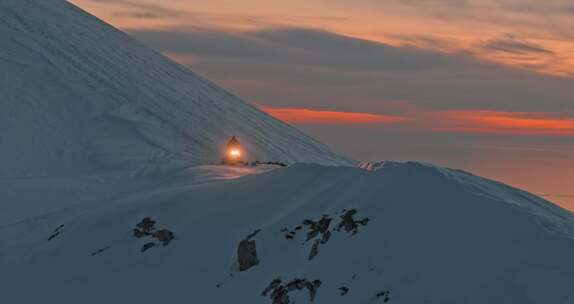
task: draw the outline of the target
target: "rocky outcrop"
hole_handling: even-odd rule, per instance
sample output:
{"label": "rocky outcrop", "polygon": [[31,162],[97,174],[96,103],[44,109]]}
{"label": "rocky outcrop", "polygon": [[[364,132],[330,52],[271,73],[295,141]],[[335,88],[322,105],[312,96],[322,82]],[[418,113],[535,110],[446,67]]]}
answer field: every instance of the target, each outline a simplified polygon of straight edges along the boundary
{"label": "rocky outcrop", "polygon": [[[308,257],[308,261],[316,258],[322,245],[328,243],[331,239],[334,233],[343,231],[355,235],[359,232],[360,226],[366,226],[370,220],[366,217],[359,220],[354,219],[357,213],[357,209],[344,209],[339,212],[340,222],[334,227],[330,226],[333,221],[330,215],[324,214],[317,220],[307,219],[303,220],[301,225],[297,226],[293,229],[286,227],[281,229],[280,231],[288,241],[296,238],[297,234],[300,230],[304,230],[306,234],[305,240],[302,245],[305,246],[308,242],[312,242]],[[321,285],[321,280],[294,279],[289,282],[284,283],[280,278],[276,278],[263,290],[262,296],[268,297],[272,300],[272,304],[290,304],[290,293],[297,290],[307,289],[309,293],[311,302],[315,299],[318,289]],[[243,245],[244,264],[244,268],[252,267],[258,263],[256,253],[255,242],[250,240],[258,231],[241,241],[239,251]],[[390,291],[382,291],[374,296],[374,301],[388,302]],[[338,287],[339,296],[346,296],[351,289],[346,286]],[[351,279],[355,279],[357,275],[353,274]]]}
{"label": "rocky outcrop", "polygon": [[251,240],[261,231],[257,230],[249,235],[239,243],[237,251],[237,263],[239,271],[245,271],[256,265],[258,265],[260,262],[257,255],[257,251],[256,244],[255,240]]}
{"label": "rocky outcrop", "polygon": [[343,210],[344,214],[340,216],[341,220],[339,224],[337,226],[336,230],[339,231],[343,228],[346,232],[350,232],[354,235],[358,233],[358,231],[359,225],[366,226],[370,220],[369,219],[368,217],[364,218],[360,220],[354,220],[353,216],[357,213],[356,209],[353,209],[349,210]]}
{"label": "rocky outcrop", "polygon": [[312,220],[307,219],[303,221],[303,225],[304,225],[308,226],[309,230],[307,234],[307,240],[305,241],[308,241],[320,234],[325,235],[323,234],[328,233],[328,230],[332,219],[327,216],[329,215],[323,215],[320,220],[316,222]]}
{"label": "rocky outcrop", "polygon": [[136,226],[133,230],[133,236],[137,238],[150,237],[152,240],[144,244],[140,250],[140,252],[145,252],[151,248],[159,246],[159,245],[166,246],[176,237],[173,232],[167,229],[156,230],[155,226],[156,222],[149,217],[144,217]]}

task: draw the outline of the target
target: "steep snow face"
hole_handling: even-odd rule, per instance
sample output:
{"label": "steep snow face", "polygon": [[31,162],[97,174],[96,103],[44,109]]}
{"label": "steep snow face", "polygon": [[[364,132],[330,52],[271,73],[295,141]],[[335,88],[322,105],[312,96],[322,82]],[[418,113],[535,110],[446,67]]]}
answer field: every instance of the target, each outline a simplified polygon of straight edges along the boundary
{"label": "steep snow face", "polygon": [[[565,304],[574,302],[574,218],[573,214],[525,192],[463,172],[415,163],[387,163],[378,170],[372,171],[348,167],[330,167],[302,164],[216,183],[208,172],[224,177],[243,173],[216,167],[203,167],[184,172],[136,194],[69,208],[43,216],[2,227],[0,231],[0,284],[3,288],[3,298],[11,302],[33,303],[41,300],[62,303],[190,303],[274,303],[270,297],[274,290],[291,282],[290,303],[309,303],[310,296],[305,283],[320,281],[313,303],[478,303],[509,304],[542,303]],[[168,230],[176,236],[166,246],[156,245],[141,252],[149,242],[160,244],[153,236],[134,237],[132,230],[145,216],[156,222],[154,231]],[[242,273],[236,268],[238,244],[258,228],[262,231],[248,239],[256,244],[258,263]],[[261,293],[278,277],[282,281],[265,296]],[[208,183],[197,182],[202,175]]]}
{"label": "steep snow face", "polygon": [[314,162],[326,164],[349,164],[348,160],[331,152],[328,148],[297,130],[274,119],[211,83],[63,0],[0,0],[0,144],[1,148],[0,175],[11,176],[65,175],[75,173],[119,169],[134,170],[214,162],[219,161],[226,140],[236,134],[248,152],[249,158],[263,161],[302,162]]}

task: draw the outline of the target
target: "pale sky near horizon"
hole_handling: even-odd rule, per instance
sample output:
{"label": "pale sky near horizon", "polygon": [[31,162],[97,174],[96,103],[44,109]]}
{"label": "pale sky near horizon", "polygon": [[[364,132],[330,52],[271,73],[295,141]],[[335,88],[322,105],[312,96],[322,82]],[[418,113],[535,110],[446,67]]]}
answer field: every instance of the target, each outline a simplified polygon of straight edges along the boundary
{"label": "pale sky near horizon", "polygon": [[567,0],[312,0],[273,1],[265,0],[72,0],[72,2],[277,117],[293,124],[341,152],[361,160],[418,160],[467,170],[520,187],[574,210],[574,31],[574,2]]}

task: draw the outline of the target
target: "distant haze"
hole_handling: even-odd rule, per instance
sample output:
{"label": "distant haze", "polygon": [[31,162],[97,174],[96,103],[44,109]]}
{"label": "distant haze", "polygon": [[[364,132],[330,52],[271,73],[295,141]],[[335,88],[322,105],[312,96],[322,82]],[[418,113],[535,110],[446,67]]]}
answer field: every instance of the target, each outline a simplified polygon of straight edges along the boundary
{"label": "distant haze", "polygon": [[341,0],[291,1],[235,0],[170,0],[160,1],[138,0],[73,0],[74,3],[260,107],[272,115],[295,125],[339,151],[359,160],[418,160],[467,170],[520,187],[574,210],[574,62],[574,6],[570,0],[541,1],[537,0],[470,0],[466,1],[434,0],[345,1]]}

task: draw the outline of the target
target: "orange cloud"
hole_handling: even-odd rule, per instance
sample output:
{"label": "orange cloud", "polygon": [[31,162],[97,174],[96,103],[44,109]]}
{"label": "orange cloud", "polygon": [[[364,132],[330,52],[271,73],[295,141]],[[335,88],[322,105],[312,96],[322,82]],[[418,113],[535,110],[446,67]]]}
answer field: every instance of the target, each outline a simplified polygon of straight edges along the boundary
{"label": "orange cloud", "polygon": [[536,112],[512,112],[490,111],[447,111],[439,113],[439,117],[445,120],[446,125],[432,128],[436,131],[443,131],[467,133],[481,133],[529,135],[574,136],[574,118],[556,116],[550,113]]}
{"label": "orange cloud", "polygon": [[466,110],[438,111],[419,109],[408,111],[402,116],[374,114],[374,113],[330,111],[299,108],[284,108],[262,107],[263,111],[285,122],[297,124],[349,125],[356,124],[395,124],[400,123],[404,129],[413,131],[422,130],[430,130],[436,132],[474,133],[495,134],[526,135],[555,136],[574,136],[574,118],[557,116],[551,113],[537,112],[511,112],[484,110]]}
{"label": "orange cloud", "polygon": [[368,113],[331,111],[306,109],[302,108],[281,108],[263,107],[262,110],[274,117],[285,122],[300,124],[314,124],[335,125],[358,124],[385,124],[400,123],[406,121],[406,118],[398,116],[384,115]]}

